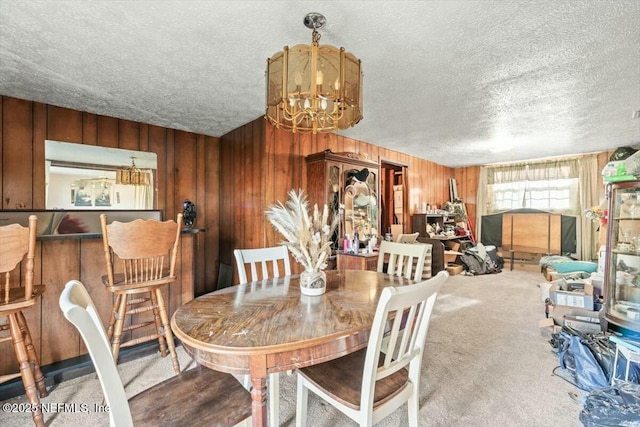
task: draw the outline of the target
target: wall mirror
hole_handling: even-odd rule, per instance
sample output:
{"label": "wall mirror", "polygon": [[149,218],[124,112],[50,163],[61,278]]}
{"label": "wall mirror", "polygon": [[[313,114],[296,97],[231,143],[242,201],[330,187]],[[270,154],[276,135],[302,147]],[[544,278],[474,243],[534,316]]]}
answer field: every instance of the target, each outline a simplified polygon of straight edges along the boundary
{"label": "wall mirror", "polygon": [[156,209],[156,181],[157,157],[155,153],[46,140],[45,145],[45,172],[46,210],[143,210]]}

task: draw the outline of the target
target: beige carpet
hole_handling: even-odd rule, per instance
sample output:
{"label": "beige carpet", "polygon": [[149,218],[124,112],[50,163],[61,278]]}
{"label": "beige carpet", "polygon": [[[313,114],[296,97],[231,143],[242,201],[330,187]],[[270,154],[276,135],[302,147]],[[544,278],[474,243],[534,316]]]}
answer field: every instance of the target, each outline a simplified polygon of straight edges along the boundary
{"label": "beige carpet", "polygon": [[[557,358],[537,327],[538,320],[544,316],[544,305],[540,300],[539,283],[544,279],[539,272],[505,271],[499,274],[472,277],[459,275],[451,277],[444,285],[436,305],[427,341],[428,346],[424,356],[422,380],[420,386],[420,425],[425,426],[536,426],[562,427],[581,426],[577,416],[582,408],[580,391],[551,372],[557,365]],[[95,373],[58,384],[42,402],[50,405],[44,416],[48,426],[108,426],[108,415],[95,411],[95,405],[101,405],[102,395]],[[137,361],[119,365],[119,370],[128,392],[132,395],[172,374],[170,359],[147,357]],[[350,426],[356,425],[329,406],[322,403],[311,394],[309,400],[309,426]],[[295,422],[295,375],[281,377],[281,425],[292,426]],[[0,419],[1,426],[32,426],[30,414],[2,412]],[[406,405],[383,421],[379,426],[407,426]],[[183,368],[194,365],[180,348],[180,361]],[[1,403],[24,403],[27,399],[19,397]]]}

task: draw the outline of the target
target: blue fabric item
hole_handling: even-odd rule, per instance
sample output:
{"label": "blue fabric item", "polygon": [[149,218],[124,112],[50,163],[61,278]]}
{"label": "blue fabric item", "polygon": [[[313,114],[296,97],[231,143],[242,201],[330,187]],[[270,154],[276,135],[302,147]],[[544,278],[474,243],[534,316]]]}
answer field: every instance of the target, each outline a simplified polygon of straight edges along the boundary
{"label": "blue fabric item", "polygon": [[589,273],[596,272],[597,270],[598,264],[594,262],[584,261],[567,261],[565,262],[555,262],[549,263],[550,268],[551,267],[559,273],[563,273],[579,271],[583,271]]}
{"label": "blue fabric item", "polygon": [[571,371],[577,387],[585,391],[589,391],[608,386],[609,381],[604,371],[589,348],[581,342],[581,337],[577,336],[570,336],[568,343],[566,341],[559,350],[558,354],[560,366]]}

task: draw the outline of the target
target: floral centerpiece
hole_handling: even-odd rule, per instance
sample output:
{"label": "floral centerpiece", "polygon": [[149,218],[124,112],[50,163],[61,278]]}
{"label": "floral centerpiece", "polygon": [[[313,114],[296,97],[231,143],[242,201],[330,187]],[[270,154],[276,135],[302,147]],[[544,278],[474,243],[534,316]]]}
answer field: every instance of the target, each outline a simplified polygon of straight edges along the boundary
{"label": "floral centerpiece", "polygon": [[312,214],[309,213],[309,203],[303,191],[289,190],[289,200],[284,204],[279,202],[269,207],[266,212],[267,219],[271,222],[273,226],[285,239],[281,244],[286,246],[297,262],[304,267],[304,271],[301,275],[300,280],[301,292],[310,295],[318,295],[324,293],[326,284],[326,276],[323,270],[326,268],[328,259],[331,254],[331,238],[337,225],[338,217],[334,216],[333,220],[329,223],[329,210],[326,203],[321,214],[316,203],[314,205]]}

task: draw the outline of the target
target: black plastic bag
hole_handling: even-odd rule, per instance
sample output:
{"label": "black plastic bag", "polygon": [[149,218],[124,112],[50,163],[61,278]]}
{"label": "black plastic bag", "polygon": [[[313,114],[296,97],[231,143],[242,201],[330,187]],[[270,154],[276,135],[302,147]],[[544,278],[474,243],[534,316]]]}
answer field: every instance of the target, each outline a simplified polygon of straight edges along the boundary
{"label": "black plastic bag", "polygon": [[640,427],[640,385],[632,383],[619,383],[612,386],[599,389],[593,391],[586,397],[583,409],[579,415],[579,419],[585,427],[611,427],[615,426]]}

